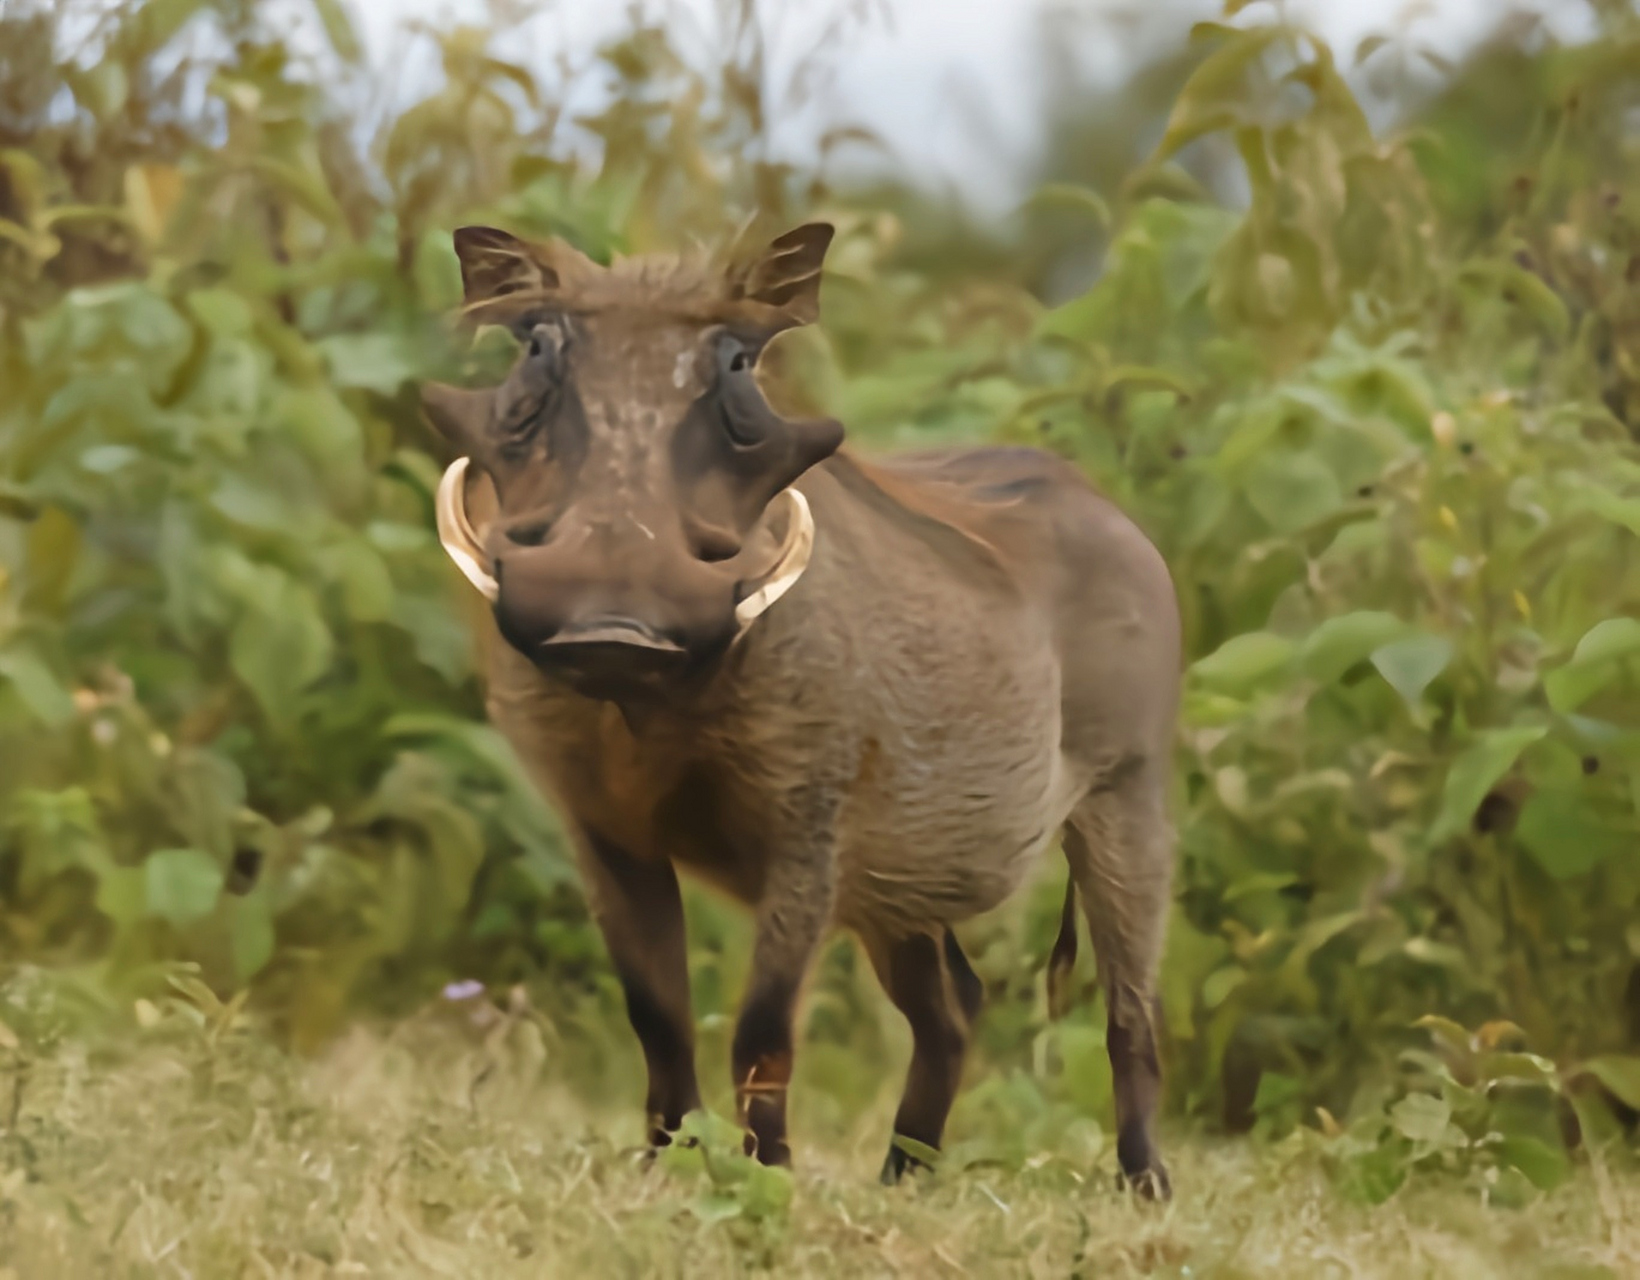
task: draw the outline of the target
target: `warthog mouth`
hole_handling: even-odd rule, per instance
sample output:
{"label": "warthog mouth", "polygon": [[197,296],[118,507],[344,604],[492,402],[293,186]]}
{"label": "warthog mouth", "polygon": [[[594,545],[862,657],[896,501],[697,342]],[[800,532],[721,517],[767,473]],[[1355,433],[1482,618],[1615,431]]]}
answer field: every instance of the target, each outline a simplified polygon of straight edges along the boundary
{"label": "warthog mouth", "polygon": [[675,642],[634,621],[623,619],[602,619],[567,627],[541,643],[541,648],[549,650],[593,649],[603,646],[613,646],[650,651],[658,655],[673,655],[686,656],[686,650]]}
{"label": "warthog mouth", "polygon": [[637,621],[621,618],[601,618],[568,626],[539,644],[534,652],[537,663],[588,696],[628,703],[655,695],[689,666],[690,655],[684,647]]}
{"label": "warthog mouth", "polygon": [[[809,565],[814,546],[815,524],[807,498],[795,488],[784,489],[769,504],[778,517],[778,504],[785,506],[786,531],[773,567],[746,590],[735,609],[737,641],[757,619],[794,586]],[[462,456],[449,465],[437,488],[435,507],[440,543],[468,581],[493,605],[499,598],[499,586],[479,535],[468,519],[465,501],[465,481],[470,459]],[[625,628],[620,637],[610,636],[609,643],[633,644],[634,634]]]}

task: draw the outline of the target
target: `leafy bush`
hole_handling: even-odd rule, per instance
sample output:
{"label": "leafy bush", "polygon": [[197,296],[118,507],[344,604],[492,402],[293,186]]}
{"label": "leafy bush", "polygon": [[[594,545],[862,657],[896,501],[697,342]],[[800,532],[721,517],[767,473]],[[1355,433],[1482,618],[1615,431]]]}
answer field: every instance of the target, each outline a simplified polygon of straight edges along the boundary
{"label": "leafy bush", "polygon": [[[1377,1204],[1392,1195],[1416,1168],[1440,1168],[1463,1174],[1491,1202],[1515,1207],[1539,1190],[1554,1190],[1571,1175],[1571,1153],[1589,1136],[1609,1136],[1610,1123],[1594,1096],[1601,1091],[1631,1107],[1640,1102],[1640,1064],[1633,1058],[1602,1056],[1565,1069],[1524,1048],[1524,1033],[1510,1022],[1490,1022],[1472,1033],[1450,1021],[1430,1014],[1418,1022],[1430,1032],[1437,1052],[1415,1049],[1403,1051],[1403,1077],[1393,1098],[1380,1107],[1368,1108],[1344,1131],[1326,1112],[1321,1115],[1323,1140],[1317,1143],[1338,1184],[1347,1194]],[[1288,1080],[1281,1091],[1292,1097],[1300,1091]]]}
{"label": "leafy bush", "polygon": [[[913,193],[894,193],[898,216],[767,157],[767,80],[754,5],[740,8],[722,67],[691,66],[657,27],[640,26],[555,82],[502,58],[498,32],[441,33],[442,88],[373,130],[357,116],[367,83],[342,9],[321,4],[332,47],[300,58],[264,7],[151,0],[114,9],[77,50],[49,8],[12,10],[0,29],[0,935],[9,954],[94,966],[101,987],[130,998],[189,961],[218,993],[246,989],[305,1046],[357,1005],[404,1006],[453,976],[532,981],[591,1028],[619,1003],[550,818],[481,714],[463,612],[473,604],[431,535],[430,497],[441,463],[418,419],[412,379],[492,376],[505,341],[460,342],[442,319],[460,292],[447,229],[477,219],[566,236],[597,257],[825,214],[838,223],[822,324],[778,349],[780,395],[838,413],[868,445],[998,437],[1037,442],[1076,459],[1149,528],[1174,567],[1191,654],[1180,754],[1181,875],[1163,987],[1175,1106],[1222,1124],[1279,1130],[1322,1109],[1429,1154],[1406,1129],[1434,1116],[1417,1092],[1384,1113],[1382,1090],[1431,1012],[1469,1026],[1505,1017],[1554,1059],[1624,1063],[1640,1045],[1640,823],[1640,344],[1632,64],[1640,39],[1633,15],[1613,7],[1588,45],[1488,45],[1397,135],[1374,135],[1326,46],[1288,27],[1204,24],[1156,156],[1106,200],[1071,181],[1047,194],[1113,220],[1101,276],[1084,294],[1047,309],[1006,272],[1011,246],[974,234],[954,242],[984,269],[929,271],[900,242],[944,211]],[[1048,1025],[1037,988],[1057,917],[1050,883],[968,934],[992,996],[982,1045],[999,1070],[960,1105],[955,1133],[1059,1133],[1110,1105],[1097,1014]],[[846,1092],[842,1053],[885,1042],[851,952],[828,952],[811,1004],[810,1053]],[[704,1052],[713,1052],[745,962],[742,933],[710,899],[689,903]],[[1179,168],[1227,137],[1246,171],[1246,207],[1212,204]],[[602,111],[568,122],[559,106],[583,74],[615,86]],[[1485,1122],[1442,1093],[1469,1152],[1486,1145]],[[1024,1158],[988,1137],[964,1159]]]}

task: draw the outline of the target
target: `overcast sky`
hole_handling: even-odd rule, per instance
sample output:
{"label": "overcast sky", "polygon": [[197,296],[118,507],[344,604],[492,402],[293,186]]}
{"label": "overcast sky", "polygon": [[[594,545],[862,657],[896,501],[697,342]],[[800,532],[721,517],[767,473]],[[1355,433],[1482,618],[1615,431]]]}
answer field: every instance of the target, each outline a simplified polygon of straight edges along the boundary
{"label": "overcast sky", "polygon": [[[1083,48],[1091,75],[1120,76],[1119,41],[1113,33],[1107,57],[1098,35],[1099,23],[1140,2],[1155,26],[1182,42],[1192,21],[1220,13],[1220,0],[851,0],[877,13],[852,31],[846,56],[824,104],[806,116],[782,122],[781,142],[801,152],[828,123],[862,123],[886,139],[902,162],[927,180],[953,182],[977,204],[997,211],[1019,196],[1024,174],[1010,172],[999,158],[1027,152],[1030,128],[1041,118],[1032,55],[1045,13],[1066,12],[1086,18]],[[1345,63],[1363,35],[1411,29],[1420,41],[1450,56],[1463,50],[1511,7],[1542,15],[1561,35],[1574,36],[1589,23],[1585,0],[1289,0],[1288,11],[1325,35]],[[623,24],[630,0],[502,0],[540,14],[503,54],[528,65],[547,65],[560,51],[583,52]],[[405,43],[394,35],[408,19],[484,21],[486,0],[353,0],[374,60],[390,68],[406,55]],[[839,8],[836,0],[761,0],[776,29],[774,63],[790,60],[813,41],[819,22]],[[673,9],[685,38],[702,39],[717,0],[642,0],[646,10]],[[1271,5],[1262,0],[1244,11],[1249,20]],[[691,13],[708,20],[691,25]]]}

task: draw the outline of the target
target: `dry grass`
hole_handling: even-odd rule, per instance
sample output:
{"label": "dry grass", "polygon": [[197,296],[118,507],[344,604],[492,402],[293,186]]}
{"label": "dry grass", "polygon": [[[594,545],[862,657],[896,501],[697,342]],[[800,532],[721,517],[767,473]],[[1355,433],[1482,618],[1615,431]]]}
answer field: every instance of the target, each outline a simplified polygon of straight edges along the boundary
{"label": "dry grass", "polygon": [[529,1020],[500,1018],[480,1028],[445,1011],[413,1020],[386,1036],[358,1029],[317,1062],[298,1063],[229,1017],[202,1026],[181,1006],[140,1010],[151,1026],[113,1041],[67,1035],[49,1050],[0,1049],[0,1276],[35,1278],[183,1276],[724,1277],[770,1269],[797,1276],[1543,1277],[1640,1276],[1640,1179],[1597,1167],[1522,1210],[1489,1209],[1460,1187],[1424,1180],[1376,1210],[1343,1203],[1309,1155],[1176,1137],[1169,1143],[1179,1196],[1166,1210],[1134,1205],[1110,1187],[1110,1152],[1042,1159],[1017,1170],[973,1169],[885,1192],[873,1181],[887,1124],[888,1096],[847,1128],[858,1138],[816,1143],[797,1128],[801,1164],[789,1213],[720,1219],[735,1201],[709,1195],[703,1176],[644,1165],[629,1145],[638,1136],[636,1109],[590,1109],[553,1080],[548,1044]]}

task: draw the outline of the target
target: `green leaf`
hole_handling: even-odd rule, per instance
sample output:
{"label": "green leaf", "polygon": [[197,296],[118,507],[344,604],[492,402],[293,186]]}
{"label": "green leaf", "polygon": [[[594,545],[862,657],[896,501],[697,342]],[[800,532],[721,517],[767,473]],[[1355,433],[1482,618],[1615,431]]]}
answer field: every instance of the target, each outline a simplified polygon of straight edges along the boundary
{"label": "green leaf", "polygon": [[120,926],[127,925],[147,914],[147,874],[142,868],[110,866],[99,872],[95,900],[96,908]]}
{"label": "green leaf", "polygon": [[272,490],[258,480],[231,471],[223,477],[210,499],[211,506],[228,519],[245,527],[263,532],[274,533],[293,531],[296,524],[290,507]]}
{"label": "green leaf", "polygon": [[109,444],[90,447],[80,455],[80,465],[86,470],[98,475],[111,475],[141,458],[142,454],[138,450],[126,445]]}
{"label": "green leaf", "polygon": [[358,468],[362,463],[363,433],[358,420],[337,395],[327,386],[293,388],[283,391],[276,400],[273,415],[275,421],[323,471],[328,483],[334,472]]}
{"label": "green leaf", "polygon": [[1251,872],[1235,878],[1223,895],[1223,901],[1228,903],[1257,894],[1277,892],[1289,886],[1299,883],[1299,876],[1290,872]]}
{"label": "green leaf", "polygon": [[1112,219],[1109,204],[1095,191],[1081,184],[1066,182],[1049,182],[1038,187],[1028,201],[1027,205],[1062,205],[1085,211],[1100,228],[1110,227]]}
{"label": "green leaf", "polygon": [[1406,634],[1409,628],[1407,623],[1390,613],[1377,611],[1359,611],[1326,619],[1319,624],[1303,644],[1299,658],[1301,667],[1305,674],[1323,683],[1332,683],[1384,646]]}
{"label": "green leaf", "polygon": [[1603,1055],[1584,1061],[1578,1068],[1578,1073],[1592,1075],[1616,1098],[1632,1109],[1640,1110],[1640,1057],[1623,1055]]}
{"label": "green leaf", "polygon": [[1273,529],[1284,534],[1295,533],[1322,520],[1337,510],[1343,503],[1343,494],[1336,475],[1322,458],[1313,453],[1276,452],[1263,455],[1249,466],[1242,487],[1248,501]]}
{"label": "green leaf", "polygon": [[1245,30],[1214,24],[1198,24],[1192,35],[1202,32],[1226,37],[1223,44],[1199,63],[1177,96],[1152,164],[1168,158],[1197,137],[1245,122],[1250,116],[1246,86],[1250,67],[1285,33],[1278,24],[1262,24]]}
{"label": "green leaf", "polygon": [[23,649],[12,649],[0,653],[0,676],[9,681],[20,701],[41,724],[49,728],[61,726],[73,718],[75,707],[71,695],[65,690],[47,665],[33,653]]}
{"label": "green leaf", "polygon": [[1519,1080],[1554,1088],[1558,1088],[1558,1075],[1553,1062],[1536,1054],[1520,1052],[1492,1052],[1481,1056],[1475,1067],[1481,1079],[1488,1081],[1505,1080]]}
{"label": "green leaf", "polygon": [[1640,654],[1640,620],[1625,617],[1608,619],[1596,624],[1580,640],[1570,661],[1544,677],[1544,687],[1551,707],[1562,714],[1568,714],[1617,677],[1620,663]]}
{"label": "green leaf", "polygon": [[891,1145],[931,1169],[936,1168],[940,1161],[940,1153],[938,1149],[916,1140],[897,1133],[891,1136]]}
{"label": "green leaf", "polygon": [[766,1221],[784,1216],[793,1200],[794,1181],[788,1169],[754,1163],[738,1196],[744,1215],[754,1221]]}
{"label": "green leaf", "polygon": [[1409,705],[1417,706],[1428,687],[1446,668],[1453,654],[1453,644],[1445,638],[1431,635],[1414,635],[1385,645],[1373,652],[1372,661],[1375,668]]}
{"label": "green leaf", "polygon": [[1431,1145],[1447,1145],[1452,1111],[1451,1106],[1445,1099],[1422,1093],[1411,1093],[1392,1106],[1390,1113],[1391,1121],[1396,1131],[1413,1142]]}
{"label": "green leaf", "polygon": [[732,1193],[707,1189],[690,1202],[690,1212],[707,1226],[738,1218],[742,1212],[742,1205],[738,1197]]}
{"label": "green leaf", "polygon": [[1582,505],[1634,533],[1640,536],[1640,497],[1626,497],[1613,493],[1606,489],[1592,486],[1582,493]]}
{"label": "green leaf", "polygon": [[1301,1101],[1305,1091],[1303,1082],[1294,1077],[1277,1072],[1265,1071],[1260,1075],[1253,1106],[1254,1112],[1260,1116],[1279,1112]]}
{"label": "green leaf", "polygon": [[341,211],[322,174],[317,168],[265,153],[251,155],[248,166],[320,222],[334,226],[342,222]]}
{"label": "green leaf", "polygon": [[184,925],[209,914],[214,908],[221,894],[224,878],[221,866],[206,853],[192,848],[158,850],[149,856],[144,864],[147,911],[176,925]]}
{"label": "green leaf", "polygon": [[465,678],[472,668],[473,638],[459,611],[453,608],[447,599],[430,599],[400,593],[395,599],[392,611],[392,621],[410,634],[417,658],[453,684]]}
{"label": "green leaf", "polygon": [[249,336],[254,326],[254,315],[248,302],[238,294],[224,288],[205,288],[192,291],[186,299],[188,308],[200,322],[216,336],[238,338]]}
{"label": "green leaf", "polygon": [[1616,618],[1604,621],[1591,628],[1579,642],[1574,652],[1573,661],[1578,663],[1606,661],[1631,656],[1640,651],[1640,621],[1632,618]]}
{"label": "green leaf", "polygon": [[391,617],[394,600],[394,585],[386,564],[379,552],[364,538],[349,537],[319,553],[319,562],[327,578],[339,587],[349,616],[359,622],[381,622]]}
{"label": "green leaf", "polygon": [[1514,763],[1524,749],[1546,735],[1546,726],[1523,726],[1515,728],[1493,730],[1484,734],[1453,761],[1444,784],[1442,805],[1428,837],[1432,843],[1438,843],[1466,829],[1485,796]]}
{"label": "green leaf", "polygon": [[208,8],[207,0],[148,0],[132,13],[133,33],[145,50],[157,50],[172,39],[194,16]]}
{"label": "green leaf", "polygon": [[267,891],[259,886],[255,892],[230,900],[229,925],[231,933],[231,948],[236,979],[242,985],[248,982],[267,965],[275,950],[276,936]]}
{"label": "green leaf", "polygon": [[1538,1189],[1548,1191],[1560,1186],[1571,1175],[1571,1162],[1566,1152],[1538,1138],[1522,1135],[1504,1137],[1496,1149],[1501,1160],[1522,1173]]}
{"label": "green leaf", "polygon": [[1518,304],[1535,320],[1557,339],[1563,341],[1570,335],[1571,319],[1567,306],[1558,293],[1536,273],[1510,264],[1501,269],[1502,280]]}
{"label": "green leaf", "polygon": [[1193,676],[1211,691],[1235,695],[1245,694],[1286,669],[1296,646],[1291,640],[1267,631],[1258,631],[1233,637],[1212,653],[1195,662],[1190,669]]}
{"label": "green leaf", "polygon": [[1602,863],[1623,853],[1628,842],[1626,838],[1606,825],[1591,809],[1586,796],[1575,790],[1553,788],[1535,791],[1524,804],[1515,831],[1515,836],[1545,871],[1560,880],[1585,874]]}
{"label": "green leaf", "polygon": [[252,602],[233,627],[228,655],[234,672],[252,692],[270,721],[279,726],[295,719],[297,694],[326,671],[331,661],[333,642],[311,590],[282,573],[262,566],[257,576]]}
{"label": "green leaf", "polygon": [[1339,1161],[1334,1167],[1333,1176],[1341,1195],[1374,1206],[1385,1203],[1404,1183],[1408,1175],[1409,1163],[1399,1143],[1387,1143]]}
{"label": "green leaf", "polygon": [[1429,1031],[1437,1046],[1447,1060],[1467,1064],[1473,1062],[1474,1054],[1469,1031],[1458,1023],[1438,1015],[1424,1015],[1415,1021],[1413,1025]]}
{"label": "green leaf", "polygon": [[360,334],[339,334],[323,339],[318,345],[328,363],[336,386],[347,388],[365,388],[390,397],[403,383],[419,376],[420,369],[412,343],[392,333],[377,332]]}

